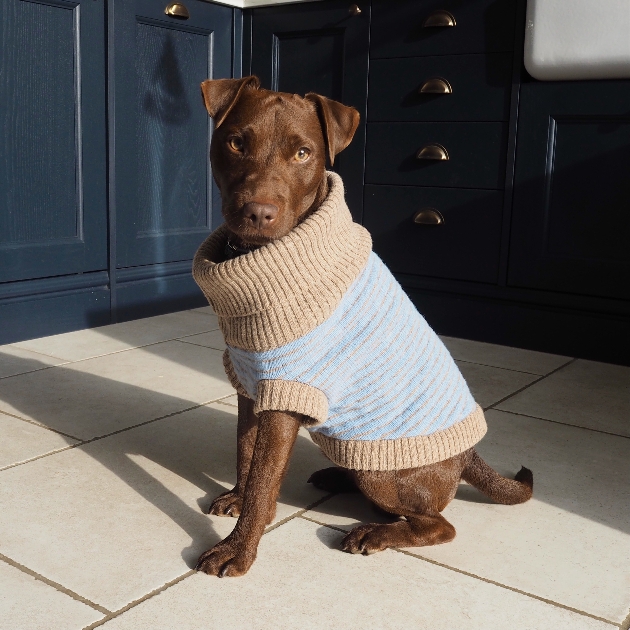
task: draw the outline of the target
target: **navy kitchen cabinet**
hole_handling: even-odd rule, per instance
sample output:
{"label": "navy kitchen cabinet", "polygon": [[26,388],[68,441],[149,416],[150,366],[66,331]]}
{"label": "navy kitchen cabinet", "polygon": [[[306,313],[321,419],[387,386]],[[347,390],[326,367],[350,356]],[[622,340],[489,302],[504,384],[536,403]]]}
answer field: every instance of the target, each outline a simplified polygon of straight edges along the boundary
{"label": "navy kitchen cabinet", "polygon": [[111,22],[112,75],[110,79],[110,96],[111,232],[114,236],[115,261],[112,265],[112,280],[116,288],[114,307],[117,321],[203,305],[203,298],[191,276],[191,260],[200,242],[221,222],[220,201],[213,183],[209,160],[209,146],[212,123],[201,100],[200,83],[207,78],[229,78],[232,73],[233,9],[197,0],[184,0],[191,17],[184,20],[164,14],[165,3],[148,0],[114,0]]}
{"label": "navy kitchen cabinet", "polygon": [[211,127],[198,86],[203,79],[232,76],[236,25],[240,23],[240,11],[196,0],[185,0],[190,16],[184,20],[164,14],[167,3],[143,0],[5,0],[0,29],[0,344],[205,304],[190,275],[191,261],[198,244],[220,221],[220,202],[213,187],[208,155]]}
{"label": "navy kitchen cabinet", "polygon": [[220,201],[212,181],[207,153],[212,128],[198,93],[201,79],[258,74],[264,87],[302,94],[312,90],[358,108],[362,122],[350,147],[338,156],[333,167],[342,175],[353,216],[371,231],[375,251],[385,260],[421,312],[438,333],[630,365],[630,177],[630,81],[538,82],[524,70],[525,0],[368,0],[356,4],[331,0],[241,11],[198,0],[183,0],[191,13],[187,21],[165,16],[163,3],[149,0],[6,0],[0,34],[0,342],[10,341],[185,308],[205,303],[190,276],[191,258],[198,244],[220,221]]}
{"label": "navy kitchen cabinet", "polygon": [[0,343],[109,322],[107,226],[105,38],[103,2],[91,0],[5,0],[2,5],[0,34]]}

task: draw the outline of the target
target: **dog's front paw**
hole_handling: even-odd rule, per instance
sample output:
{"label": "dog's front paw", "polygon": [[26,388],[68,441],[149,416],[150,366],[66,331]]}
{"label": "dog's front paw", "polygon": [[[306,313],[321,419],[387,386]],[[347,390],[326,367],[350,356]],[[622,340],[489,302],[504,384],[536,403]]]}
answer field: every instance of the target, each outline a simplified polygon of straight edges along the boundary
{"label": "dog's front paw", "polygon": [[249,570],[255,559],[256,555],[256,551],[251,552],[246,546],[241,543],[237,543],[228,536],[227,538],[202,554],[197,563],[195,569],[210,575],[221,577],[235,577],[243,575]]}
{"label": "dog's front paw", "polygon": [[213,515],[223,516],[238,517],[242,510],[242,506],[243,498],[233,490],[224,493],[215,498],[208,510],[208,514]]}
{"label": "dog's front paw", "polygon": [[348,553],[369,555],[385,549],[391,546],[388,541],[388,525],[369,524],[356,527],[350,533],[346,535],[342,541],[342,550]]}

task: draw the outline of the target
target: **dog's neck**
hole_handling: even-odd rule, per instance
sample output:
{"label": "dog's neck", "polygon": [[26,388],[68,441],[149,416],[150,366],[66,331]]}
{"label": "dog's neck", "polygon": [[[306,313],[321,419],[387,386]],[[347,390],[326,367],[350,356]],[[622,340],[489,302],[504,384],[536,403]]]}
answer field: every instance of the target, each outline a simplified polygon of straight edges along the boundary
{"label": "dog's neck", "polygon": [[[228,260],[250,253],[261,247],[261,244],[256,245],[247,243],[234,233],[230,231],[230,236],[228,237],[224,251],[225,259]],[[329,192],[328,177],[324,176],[319,186],[313,202],[309,208],[298,218],[296,225],[299,225],[319,207],[327,197]]]}

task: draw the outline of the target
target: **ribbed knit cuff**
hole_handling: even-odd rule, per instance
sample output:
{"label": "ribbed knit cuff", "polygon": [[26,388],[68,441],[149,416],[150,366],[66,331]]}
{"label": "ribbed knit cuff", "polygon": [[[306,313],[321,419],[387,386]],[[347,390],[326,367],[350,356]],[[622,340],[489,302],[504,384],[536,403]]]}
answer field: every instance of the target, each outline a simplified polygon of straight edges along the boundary
{"label": "ribbed knit cuff", "polygon": [[288,411],[302,414],[312,419],[313,423],[305,423],[311,426],[325,422],[328,416],[328,401],[326,395],[320,390],[306,384],[294,381],[274,380],[262,380],[258,382],[256,399],[253,411],[257,414],[263,411]]}
{"label": "ribbed knit cuff", "polygon": [[399,470],[418,467],[448,459],[474,446],[486,434],[487,428],[482,408],[477,406],[475,410],[461,421],[445,430],[424,436],[384,440],[341,440],[328,437],[316,431],[311,431],[311,437],[331,461],[342,467],[357,470]]}

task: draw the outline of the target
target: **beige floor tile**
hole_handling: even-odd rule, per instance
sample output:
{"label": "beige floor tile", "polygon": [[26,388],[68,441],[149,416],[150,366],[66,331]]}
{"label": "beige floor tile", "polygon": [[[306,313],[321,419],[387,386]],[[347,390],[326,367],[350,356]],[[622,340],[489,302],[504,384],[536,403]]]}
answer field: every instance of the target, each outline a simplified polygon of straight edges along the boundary
{"label": "beige floor tile", "polygon": [[218,329],[210,332],[190,336],[180,340],[184,342],[195,344],[220,350],[224,350],[226,346],[222,332]]}
{"label": "beige floor tile", "polygon": [[[225,404],[200,408],[0,472],[0,552],[86,598],[111,610],[117,610],[188,571],[201,553],[229,533],[236,522],[234,518],[210,517],[202,512],[214,497],[235,483],[236,409]],[[276,523],[325,495],[305,482],[311,472],[327,464],[319,450],[304,433],[298,439],[289,472],[281,493]]]}
{"label": "beige floor tile", "polygon": [[578,360],[512,398],[499,405],[500,409],[615,433],[621,435],[630,436],[630,367],[620,366],[583,360]]}
{"label": "beige floor tile", "polygon": [[441,336],[442,340],[455,359],[500,368],[525,372],[540,375],[544,375],[565,364],[571,359],[567,357],[523,349],[451,337]]}
{"label": "beige floor tile", "polygon": [[566,630],[604,630],[611,627],[606,624],[393,551],[366,557],[341,553],[337,549],[341,536],[338,532],[298,518],[265,535],[261,542],[258,559],[245,577],[221,579],[195,574],[104,625],[105,630],[191,630],[203,627],[222,627],[263,630],[280,628],[366,630],[429,628],[433,630],[451,630],[455,628]]}
{"label": "beige floor tile", "polygon": [[75,361],[103,355],[145,345],[169,340],[210,330],[217,327],[216,319],[201,317],[196,313],[184,311],[95,328],[76,331],[17,343],[13,346]]}
{"label": "beige floor tile", "polygon": [[45,355],[37,353],[12,345],[0,346],[0,378],[4,378],[41,369],[48,367],[65,363],[65,359]]}
{"label": "beige floor tile", "polygon": [[[453,542],[444,545],[409,550],[425,557],[619,623],[627,616],[630,605],[630,476],[629,440],[492,410],[487,413],[489,432],[477,448],[483,457],[502,474],[512,476],[523,463],[534,471],[534,498],[524,505],[504,506],[493,504],[470,486],[462,484],[455,500],[444,510],[444,516],[456,527],[458,534]],[[347,529],[357,522],[378,522],[369,505],[360,495],[338,495],[307,514],[316,520]]]}
{"label": "beige floor tile", "polygon": [[0,627],[6,630],[68,630],[77,630],[102,618],[103,614],[4,562],[0,561]]}
{"label": "beige floor tile", "polygon": [[76,441],[30,423],[7,415],[0,412],[0,434],[2,438],[0,442],[0,469],[44,454],[64,448]]}
{"label": "beige floor tile", "polygon": [[203,307],[192,309],[188,312],[200,314],[207,316],[213,317],[216,322],[217,318],[216,315],[213,309],[209,306],[204,306],[206,307]]}
{"label": "beige floor tile", "polygon": [[489,407],[505,397],[517,391],[521,388],[536,380],[540,376],[488,366],[457,361],[457,364],[478,404],[485,408]]}
{"label": "beige floor tile", "polygon": [[234,392],[225,375],[220,351],[176,341],[158,344],[0,380],[0,410],[36,421],[55,430],[82,439],[105,435],[114,431],[225,396]]}

